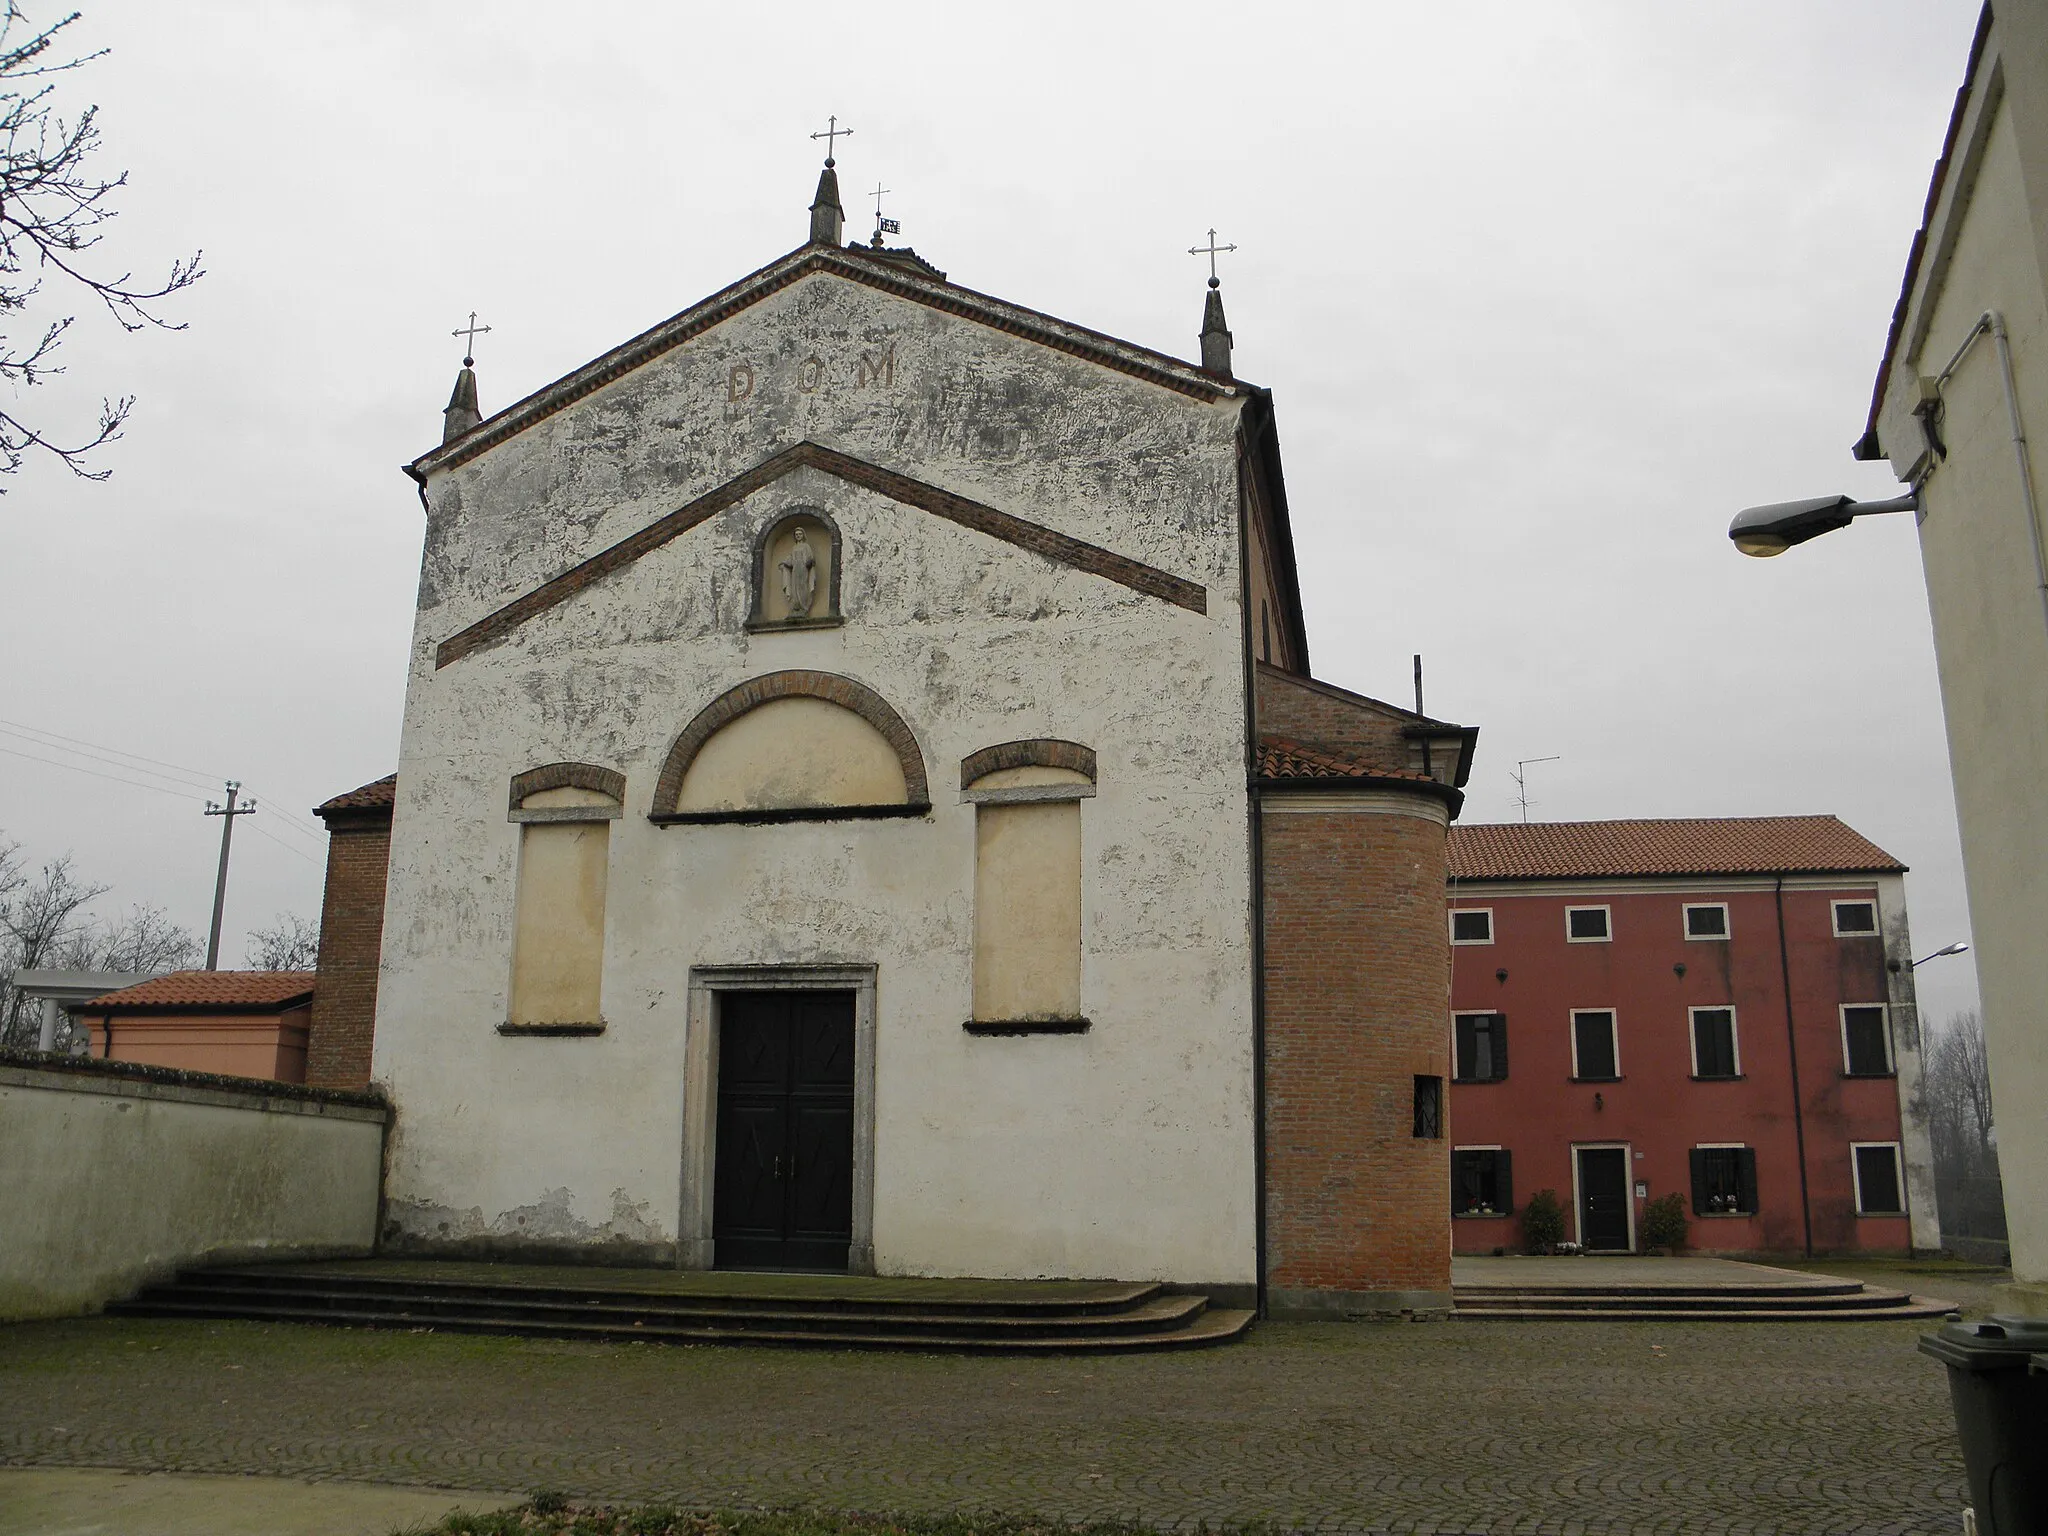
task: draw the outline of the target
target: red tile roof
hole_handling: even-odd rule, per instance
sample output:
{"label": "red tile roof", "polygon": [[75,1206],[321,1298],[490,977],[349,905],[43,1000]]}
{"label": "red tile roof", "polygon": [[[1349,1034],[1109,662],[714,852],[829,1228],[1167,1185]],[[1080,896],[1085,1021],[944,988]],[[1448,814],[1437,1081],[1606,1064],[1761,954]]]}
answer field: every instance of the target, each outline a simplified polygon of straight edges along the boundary
{"label": "red tile roof", "polygon": [[1325,779],[1398,780],[1422,783],[1437,783],[1430,776],[1409,770],[1384,768],[1282,737],[1268,736],[1261,738],[1258,756],[1258,776],[1262,779]]}
{"label": "red tile roof", "polygon": [[309,999],[314,989],[315,973],[308,971],[222,971],[182,970],[98,997],[76,1007],[82,1012],[139,1010],[160,1011],[219,1009],[242,1011],[283,1008]]}
{"label": "red tile roof", "polygon": [[315,808],[315,814],[324,816],[331,812],[392,807],[395,803],[396,774],[394,773],[335,797]]}
{"label": "red tile roof", "polygon": [[1734,874],[1900,872],[1907,867],[1833,816],[1639,820],[1555,823],[1459,825],[1449,831],[1449,868],[1454,880],[1484,880]]}

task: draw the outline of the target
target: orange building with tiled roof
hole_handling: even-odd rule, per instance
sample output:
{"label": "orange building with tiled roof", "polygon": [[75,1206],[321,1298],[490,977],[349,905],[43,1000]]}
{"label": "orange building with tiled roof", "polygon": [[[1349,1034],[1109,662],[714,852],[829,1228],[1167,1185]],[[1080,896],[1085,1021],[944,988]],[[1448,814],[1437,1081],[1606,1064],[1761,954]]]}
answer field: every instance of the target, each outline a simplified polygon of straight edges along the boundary
{"label": "orange building with tiled roof", "polygon": [[91,1055],[110,1059],[210,1073],[297,1083],[305,1081],[307,1035],[314,992],[315,973],[300,971],[187,971],[176,972],[81,1003],[72,1012],[89,1027]]}
{"label": "orange building with tiled roof", "polygon": [[1594,1251],[1642,1248],[1649,1202],[1676,1192],[1691,1221],[1690,1246],[1704,1252],[1764,1255],[1920,1250],[1939,1246],[1930,1149],[1919,1100],[1920,1042],[1901,862],[1831,815],[1452,826],[1448,840],[1453,967],[1452,1208],[1456,1251],[1481,1254],[1520,1244],[1520,1217],[1532,1190],[1554,1190],[1567,1214],[1568,1239]]}

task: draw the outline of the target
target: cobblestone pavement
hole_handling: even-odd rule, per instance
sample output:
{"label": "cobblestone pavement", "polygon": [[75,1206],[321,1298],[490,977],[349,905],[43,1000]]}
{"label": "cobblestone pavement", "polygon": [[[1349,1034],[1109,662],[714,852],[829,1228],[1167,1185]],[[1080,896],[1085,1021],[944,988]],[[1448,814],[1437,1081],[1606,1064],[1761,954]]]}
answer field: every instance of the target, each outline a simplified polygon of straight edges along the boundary
{"label": "cobblestone pavement", "polygon": [[1956,1532],[1964,1495],[1942,1369],[1915,1352],[1916,1324],[1443,1323],[1396,1325],[1264,1325],[1235,1347],[1161,1356],[1030,1359],[587,1344],[240,1323],[98,1318],[0,1327],[0,1464],[94,1466],[352,1479],[475,1490],[558,1488],[580,1497],[903,1511],[969,1510],[1168,1523],[1265,1520],[1306,1528],[1416,1532]]}

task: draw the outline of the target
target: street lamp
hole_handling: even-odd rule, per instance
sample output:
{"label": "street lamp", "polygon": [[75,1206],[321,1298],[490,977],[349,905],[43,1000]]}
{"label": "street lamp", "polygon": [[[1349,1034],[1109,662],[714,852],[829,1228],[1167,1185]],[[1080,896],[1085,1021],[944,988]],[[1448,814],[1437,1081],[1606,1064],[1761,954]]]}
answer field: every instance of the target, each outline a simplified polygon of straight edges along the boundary
{"label": "street lamp", "polygon": [[1920,504],[1917,489],[1895,498],[1861,503],[1844,494],[1747,508],[1730,524],[1729,537],[1742,554],[1757,557],[1772,557],[1797,544],[1846,526],[1857,517],[1917,510]]}
{"label": "street lamp", "polygon": [[1971,947],[1967,941],[1958,941],[1949,944],[1925,957],[1911,962],[1911,968],[1916,968],[1934,959],[1968,952]]}

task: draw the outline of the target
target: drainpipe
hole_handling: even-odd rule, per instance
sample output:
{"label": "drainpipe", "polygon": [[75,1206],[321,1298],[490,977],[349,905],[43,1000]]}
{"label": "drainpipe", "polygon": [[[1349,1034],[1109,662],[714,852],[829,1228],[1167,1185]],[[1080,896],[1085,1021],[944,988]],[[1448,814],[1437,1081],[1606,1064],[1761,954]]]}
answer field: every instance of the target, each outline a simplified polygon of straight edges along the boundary
{"label": "drainpipe", "polygon": [[1803,1106],[1800,1084],[1784,902],[1785,872],[1775,875],[1774,890],[1791,1081],[1793,1113],[1802,1213],[1804,1257],[1813,1258],[1813,1246],[1809,1184],[1803,1125]]}
{"label": "drainpipe", "polygon": [[[2009,335],[2001,312],[1985,310],[1932,384],[1931,396],[1915,413],[1922,416],[1923,430],[1928,426],[1927,415],[1978,340],[1988,334],[1993,338],[1999,356],[2001,380],[2008,411],[2010,440],[2016,457],[2023,506],[2034,560],[2037,586],[2042,601],[2044,624],[2048,624],[2048,550],[2044,544],[2026,436],[2020,412]],[[1947,453],[1930,431],[1930,446],[1945,459]],[[1932,473],[1931,466],[1915,489]]]}

